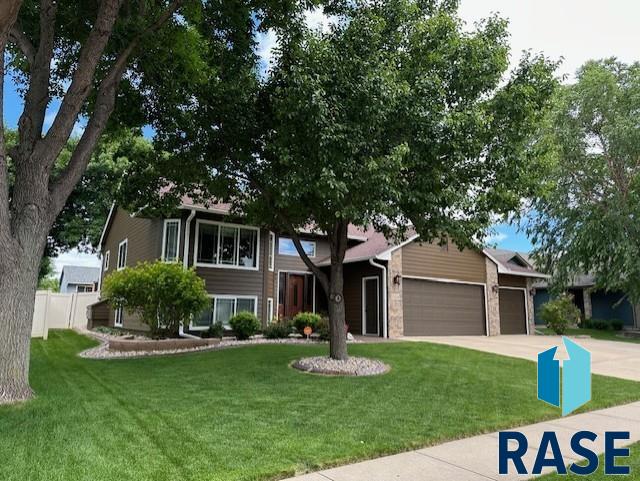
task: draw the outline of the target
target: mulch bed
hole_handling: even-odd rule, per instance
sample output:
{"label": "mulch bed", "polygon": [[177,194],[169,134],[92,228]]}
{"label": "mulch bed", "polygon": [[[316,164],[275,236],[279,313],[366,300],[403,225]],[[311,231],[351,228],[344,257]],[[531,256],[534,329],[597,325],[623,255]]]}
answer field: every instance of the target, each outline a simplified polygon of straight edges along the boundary
{"label": "mulch bed", "polygon": [[379,360],[360,357],[350,357],[346,360],[342,361],[323,356],[303,358],[292,363],[292,367],[305,372],[328,375],[339,376],[371,376],[384,374],[390,370],[391,367]]}

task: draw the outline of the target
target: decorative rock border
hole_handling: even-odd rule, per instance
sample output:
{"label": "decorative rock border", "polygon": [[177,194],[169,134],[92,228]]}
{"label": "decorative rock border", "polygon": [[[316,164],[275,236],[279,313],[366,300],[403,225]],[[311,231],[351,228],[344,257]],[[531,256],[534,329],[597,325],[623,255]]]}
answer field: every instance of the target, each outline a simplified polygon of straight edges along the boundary
{"label": "decorative rock border", "polygon": [[[274,344],[313,345],[324,344],[324,341],[310,340],[298,338],[280,339],[269,339],[258,337],[244,341],[240,341],[233,339],[226,339],[220,340],[214,339],[196,340],[196,345],[187,342],[181,343],[179,341],[187,341],[191,339],[181,339],[157,341],[147,341],[138,339],[126,340],[121,337],[96,332],[85,329],[76,329],[79,333],[93,338],[99,341],[100,345],[81,352],[77,355],[82,358],[99,359],[114,359],[137,358],[156,356],[163,356],[224,349],[251,345]],[[110,344],[115,343],[128,343],[139,346],[141,350],[121,350],[115,351],[110,348]],[[160,344],[161,349],[153,349],[152,343],[173,343],[177,343],[173,346]],[[120,346],[119,349],[127,349]],[[206,344],[201,344],[202,340]]]}
{"label": "decorative rock border", "polygon": [[390,370],[391,367],[379,360],[360,357],[350,357],[345,361],[336,360],[323,356],[303,358],[292,363],[292,367],[299,370],[310,373],[338,376],[371,376],[385,374]]}

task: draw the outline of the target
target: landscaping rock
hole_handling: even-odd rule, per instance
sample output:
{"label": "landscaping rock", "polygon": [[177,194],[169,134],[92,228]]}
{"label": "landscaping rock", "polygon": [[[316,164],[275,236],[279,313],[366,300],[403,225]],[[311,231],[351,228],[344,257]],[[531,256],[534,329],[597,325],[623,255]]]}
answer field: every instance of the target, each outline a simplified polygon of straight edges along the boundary
{"label": "landscaping rock", "polygon": [[304,358],[294,362],[292,366],[297,369],[308,372],[330,375],[363,376],[370,376],[384,374],[390,370],[389,366],[379,360],[360,357],[350,357],[345,361],[337,360],[322,356]]}

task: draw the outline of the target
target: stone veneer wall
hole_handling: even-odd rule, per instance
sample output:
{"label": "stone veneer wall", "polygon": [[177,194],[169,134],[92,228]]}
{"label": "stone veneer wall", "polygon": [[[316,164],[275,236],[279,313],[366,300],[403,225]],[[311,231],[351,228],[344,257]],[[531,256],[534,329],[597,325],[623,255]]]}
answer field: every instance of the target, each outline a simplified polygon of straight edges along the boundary
{"label": "stone veneer wall", "polygon": [[394,279],[397,275],[402,276],[402,249],[397,249],[391,253],[390,259],[388,263],[388,278],[387,282],[388,288],[388,337],[395,338],[402,336],[404,332],[403,317],[402,279],[399,284],[394,284]]}
{"label": "stone veneer wall", "polygon": [[533,289],[533,285],[537,279],[531,278],[527,278],[526,290],[525,295],[527,302],[527,306],[529,329],[529,334],[534,336],[536,327],[535,324],[535,319],[534,302],[532,293]]}
{"label": "stone veneer wall", "polygon": [[494,286],[498,286],[498,269],[496,264],[488,258],[485,258],[486,268],[486,290],[487,306],[488,324],[489,330],[488,334],[492,336],[500,334],[500,323],[499,300],[499,293],[494,290]]}
{"label": "stone veneer wall", "polygon": [[583,299],[584,315],[586,319],[591,319],[592,317],[592,310],[591,293],[591,289],[587,288],[586,288],[584,289],[583,290]]}

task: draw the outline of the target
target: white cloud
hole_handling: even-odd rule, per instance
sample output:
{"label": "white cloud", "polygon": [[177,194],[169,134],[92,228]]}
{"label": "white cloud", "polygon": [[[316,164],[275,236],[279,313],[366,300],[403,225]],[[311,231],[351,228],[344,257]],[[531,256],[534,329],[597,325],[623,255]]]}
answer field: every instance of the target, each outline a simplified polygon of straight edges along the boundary
{"label": "white cloud", "polygon": [[101,263],[100,259],[97,254],[92,254],[80,253],[77,249],[73,249],[63,253],[53,259],[54,269],[57,275],[61,274],[62,268],[66,265],[93,267],[100,267]]}
{"label": "white cloud", "polygon": [[308,27],[312,29],[316,29],[320,30],[325,33],[329,31],[332,24],[334,24],[338,19],[334,16],[329,16],[325,14],[322,8],[316,7],[317,8],[310,9],[305,12],[305,20]]}
{"label": "white cloud", "polygon": [[508,235],[504,233],[500,232],[496,232],[489,235],[485,238],[485,243],[488,244],[498,244],[508,238]]}

